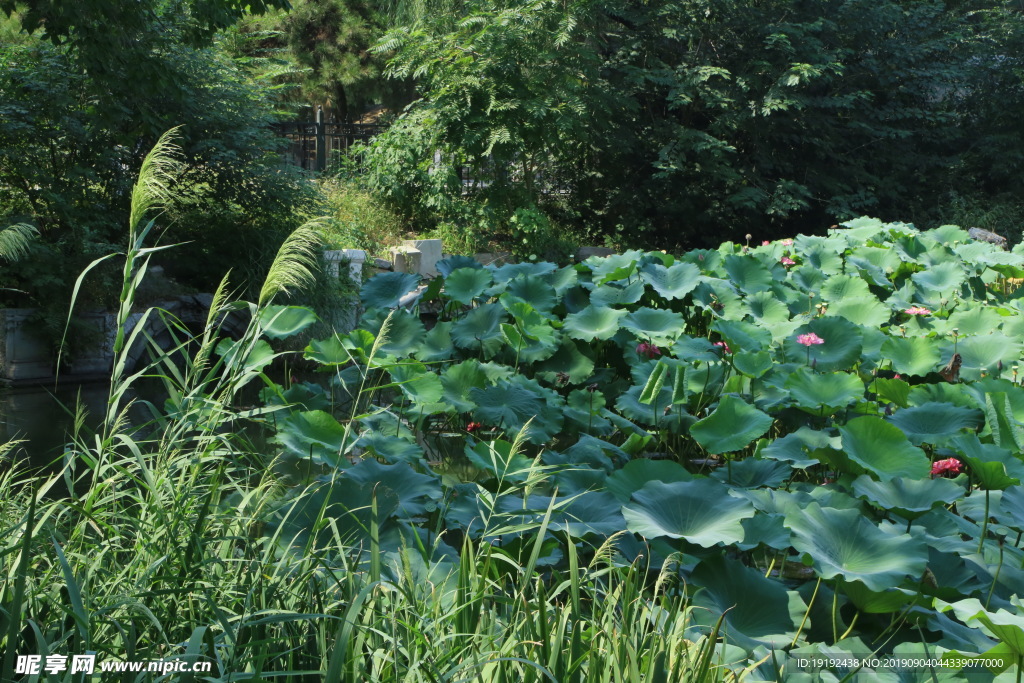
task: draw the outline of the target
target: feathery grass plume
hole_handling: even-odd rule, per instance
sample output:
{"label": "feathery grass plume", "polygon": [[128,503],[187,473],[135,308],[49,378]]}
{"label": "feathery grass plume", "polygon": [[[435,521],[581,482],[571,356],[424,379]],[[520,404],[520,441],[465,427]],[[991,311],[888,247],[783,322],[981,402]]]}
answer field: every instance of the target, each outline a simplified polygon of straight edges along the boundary
{"label": "feathery grass plume", "polygon": [[165,203],[172,199],[174,194],[171,188],[175,175],[181,171],[182,163],[177,157],[181,150],[176,143],[180,125],[165,132],[145,158],[141,167],[137,181],[132,190],[129,226],[132,237],[148,212],[154,209],[162,209]]}
{"label": "feathery grass plume", "polygon": [[319,261],[317,251],[322,242],[319,231],[320,223],[316,221],[311,221],[296,229],[282,244],[272,264],[262,287],[259,298],[259,305],[263,306],[269,303],[279,294],[311,286],[315,281],[313,270]]}
{"label": "feathery grass plume", "polygon": [[10,261],[16,261],[26,254],[30,244],[38,235],[37,229],[29,224],[18,223],[0,231],[0,258]]}

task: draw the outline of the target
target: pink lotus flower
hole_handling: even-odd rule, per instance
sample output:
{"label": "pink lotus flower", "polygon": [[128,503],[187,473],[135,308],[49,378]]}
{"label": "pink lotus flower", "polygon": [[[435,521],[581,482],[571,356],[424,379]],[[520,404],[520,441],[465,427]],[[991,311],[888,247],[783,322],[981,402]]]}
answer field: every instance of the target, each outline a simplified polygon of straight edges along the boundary
{"label": "pink lotus flower", "polygon": [[727,343],[723,341],[718,341],[713,343],[715,347],[720,347],[725,354],[730,354],[731,350]]}
{"label": "pink lotus flower", "polygon": [[784,239],[779,242],[784,246],[792,246],[795,242],[791,239]]}
{"label": "pink lotus flower", "polygon": [[780,261],[783,265],[788,266],[795,265],[796,263],[795,261],[787,256],[783,256],[780,260]]}
{"label": "pink lotus flower", "polygon": [[905,310],[904,312],[909,315],[930,315],[931,311],[926,308],[917,306],[913,306]]}
{"label": "pink lotus flower", "polygon": [[770,245],[770,241],[766,240],[763,240],[762,242],[762,246],[768,246]]}
{"label": "pink lotus flower", "polygon": [[825,344],[825,340],[821,338],[814,333],[809,333],[797,336],[797,343],[809,347],[813,345]]}
{"label": "pink lotus flower", "polygon": [[636,346],[636,351],[639,355],[646,356],[649,360],[662,355],[661,350],[655,345],[646,342],[642,342]]}
{"label": "pink lotus flower", "polygon": [[933,476],[940,475],[955,475],[961,473],[962,464],[957,458],[949,458],[934,462],[931,469],[931,473]]}

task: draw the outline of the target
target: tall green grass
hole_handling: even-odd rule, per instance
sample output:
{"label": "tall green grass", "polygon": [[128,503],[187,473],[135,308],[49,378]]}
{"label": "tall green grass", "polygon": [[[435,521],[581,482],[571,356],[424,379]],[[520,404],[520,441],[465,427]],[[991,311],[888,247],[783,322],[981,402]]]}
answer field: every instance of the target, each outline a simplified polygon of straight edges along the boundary
{"label": "tall green grass", "polygon": [[[247,440],[237,428],[241,421],[267,419],[264,410],[235,408],[239,390],[261,377],[261,312],[283,291],[306,284],[313,261],[312,230],[300,230],[285,244],[256,305],[230,301],[227,279],[217,291],[204,331],[192,334],[163,311],[148,310],[146,316],[162,315],[179,337],[176,347],[163,351],[153,343],[152,360],[141,368],[128,367],[129,350],[146,341],[143,324],[127,330],[135,293],[153,249],[142,244],[154,225],[142,222],[157,206],[174,164],[170,137],[163,139],[143,169],[133,207],[109,403],[103,424],[96,432],[87,432],[79,409],[77,428],[56,470],[40,476],[11,466],[0,479],[0,681],[14,681],[16,655],[96,654],[98,661],[195,658],[215,661],[212,675],[181,674],[173,680],[254,681],[576,681],[587,682],[740,680],[747,672],[731,670],[721,659],[717,627],[701,632],[690,623],[691,609],[671,567],[659,573],[619,560],[611,540],[584,560],[573,543],[566,543],[569,571],[553,575],[540,561],[551,512],[537,525],[513,527],[492,497],[483,538],[526,529],[533,537],[520,554],[510,554],[482,540],[463,540],[456,556],[443,556],[438,547],[411,547],[397,553],[381,553],[374,510],[369,510],[368,554],[346,537],[322,513],[301,552],[270,522],[273,515],[291,515],[304,500],[302,493],[290,497],[274,472],[274,456]],[[145,377],[161,380],[169,398],[165,406],[139,403],[151,419],[135,427],[128,420],[133,385]],[[227,314],[242,311],[251,321],[240,338],[218,352],[219,326]],[[534,465],[502,491],[534,486],[546,472]],[[124,674],[119,680],[156,680],[156,674]],[[48,680],[86,680],[65,672]]]}

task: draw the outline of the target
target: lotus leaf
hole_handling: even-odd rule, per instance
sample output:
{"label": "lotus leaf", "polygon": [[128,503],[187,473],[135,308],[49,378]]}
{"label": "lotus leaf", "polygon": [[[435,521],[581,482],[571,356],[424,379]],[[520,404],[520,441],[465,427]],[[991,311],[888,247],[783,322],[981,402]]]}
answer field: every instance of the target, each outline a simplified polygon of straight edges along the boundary
{"label": "lotus leaf", "polygon": [[633,494],[629,503],[623,505],[622,510],[629,530],[647,538],[667,537],[684,539],[697,545],[708,548],[721,543],[736,543],[742,540],[744,533],[740,520],[754,516],[755,510],[748,501],[731,496],[727,487],[710,480],[666,483],[658,481],[650,481]]}
{"label": "lotus leaf", "polygon": [[264,335],[272,339],[280,339],[289,337],[299,333],[306,329],[316,321],[316,314],[309,308],[297,306],[286,306],[270,305],[261,310],[259,316]]}
{"label": "lotus leaf", "polygon": [[469,311],[464,317],[454,323],[451,330],[451,337],[456,346],[464,349],[481,352],[484,358],[491,358],[504,346],[505,342],[500,325],[505,320],[505,310],[498,303],[489,303]]}
{"label": "lotus leaf", "polygon": [[816,373],[805,367],[801,367],[787,378],[785,388],[789,391],[797,406],[811,410],[816,413],[828,414],[836,409],[844,407],[864,397],[865,389],[863,382],[857,375],[840,372],[824,374]]}
{"label": "lotus leaf", "polygon": [[[815,369],[824,372],[851,369],[860,359],[863,347],[863,335],[860,327],[844,318],[836,317],[815,318],[796,329],[793,335],[784,341],[784,348],[786,359],[796,363],[808,364],[808,352]],[[825,341],[821,344],[816,344],[809,347],[799,344],[796,338],[812,332]]]}
{"label": "lotus leaf", "polygon": [[644,487],[648,482],[657,481],[668,483],[673,482],[691,481],[694,477],[683,466],[673,461],[642,458],[628,462],[625,466],[608,476],[606,483],[607,489],[617,498],[624,503],[628,502],[633,493]]}
{"label": "lotus leaf", "polygon": [[690,429],[691,436],[707,451],[712,454],[718,454],[742,450],[755,439],[766,433],[773,423],[773,418],[742,400],[732,395],[724,395],[712,414],[696,422]]}
{"label": "lotus leaf", "polygon": [[360,295],[363,305],[367,308],[381,308],[385,309],[397,307],[401,298],[416,288],[419,284],[421,279],[419,275],[415,274],[395,272],[388,272],[375,275],[363,284]]}
{"label": "lotus leaf", "polygon": [[640,339],[647,340],[657,345],[669,344],[683,332],[685,325],[681,314],[665,310],[643,307],[630,312],[621,319],[621,327],[631,331]]}
{"label": "lotus leaf", "polygon": [[891,511],[907,519],[916,519],[938,505],[948,505],[964,497],[965,491],[961,485],[948,479],[908,479],[897,477],[885,482],[879,482],[863,474],[853,482],[853,489],[856,495],[869,501],[883,510]]}
{"label": "lotus leaf", "polygon": [[898,410],[887,420],[900,428],[915,445],[922,443],[938,443],[946,437],[954,435],[964,429],[973,429],[983,425],[983,416],[981,411],[960,407],[944,402],[929,402],[919,406]]}
{"label": "lotus leaf", "polygon": [[881,349],[882,357],[891,361],[894,371],[908,375],[917,375],[922,376],[934,371],[943,360],[937,344],[932,340],[919,337],[891,337],[885,341]]}
{"label": "lotus leaf", "polygon": [[775,279],[773,273],[763,264],[752,255],[733,255],[725,256],[724,263],[724,268],[733,284],[746,294],[752,294],[756,292],[770,289]]}
{"label": "lotus leaf", "polygon": [[921,577],[927,562],[927,553],[923,540],[906,534],[889,534],[882,531],[856,510],[822,507],[817,503],[811,503],[804,508],[786,515],[788,527],[793,531],[793,545],[796,550],[809,556],[816,571],[826,580],[841,577],[847,581],[859,581],[873,591],[882,591],[899,586],[908,577]]}
{"label": "lotus leaf", "polygon": [[671,300],[684,298],[697,287],[701,280],[700,270],[695,266],[689,263],[678,263],[667,268],[663,265],[657,264],[646,266],[641,273],[641,278],[646,282],[660,295],[666,299]]}
{"label": "lotus leaf", "polygon": [[484,292],[493,282],[492,272],[482,268],[464,267],[454,270],[444,280],[444,294],[452,300],[464,305],[470,305],[483,296]]}
{"label": "lotus leaf", "polygon": [[781,583],[767,578],[760,571],[745,566],[737,560],[719,555],[702,561],[690,576],[689,582],[700,589],[693,595],[693,605],[701,609],[694,610],[695,622],[709,627],[723,614],[723,634],[725,639],[749,650],[759,645],[774,649],[781,649],[789,645],[795,637],[806,607],[802,600]]}
{"label": "lotus leaf", "polygon": [[878,417],[865,416],[851,420],[839,429],[842,436],[842,448],[849,459],[886,481],[897,477],[924,478],[928,476],[930,465],[928,458],[920,449],[912,445],[900,429]]}
{"label": "lotus leaf", "polygon": [[644,284],[642,280],[637,279],[624,286],[614,283],[597,286],[590,294],[590,303],[596,307],[616,305],[626,305],[636,303],[644,295]]}
{"label": "lotus leaf", "polygon": [[565,318],[563,330],[570,337],[588,342],[598,339],[609,339],[619,330],[621,318],[626,315],[626,311],[591,305],[579,312],[570,314]]}

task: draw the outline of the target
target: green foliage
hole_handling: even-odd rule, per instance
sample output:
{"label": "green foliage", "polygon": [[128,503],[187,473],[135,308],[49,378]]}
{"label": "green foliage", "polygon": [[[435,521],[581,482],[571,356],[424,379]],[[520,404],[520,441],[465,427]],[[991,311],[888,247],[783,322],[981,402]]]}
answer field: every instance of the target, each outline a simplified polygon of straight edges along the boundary
{"label": "green foliage", "polygon": [[865,212],[886,215],[909,212],[923,223],[956,218],[1014,233],[1011,170],[1020,166],[1019,121],[1001,93],[1023,93],[1016,55],[1024,32],[1020,13],[996,3],[859,3],[772,1],[749,6],[723,0],[669,0],[637,6],[610,0],[511,4],[498,0],[476,0],[452,12],[441,12],[392,28],[375,49],[388,57],[391,76],[416,79],[421,95],[366,155],[372,191],[426,221],[437,217],[478,233],[528,240],[546,224],[574,227],[637,246],[711,245],[751,233],[759,240],[848,219]]}

